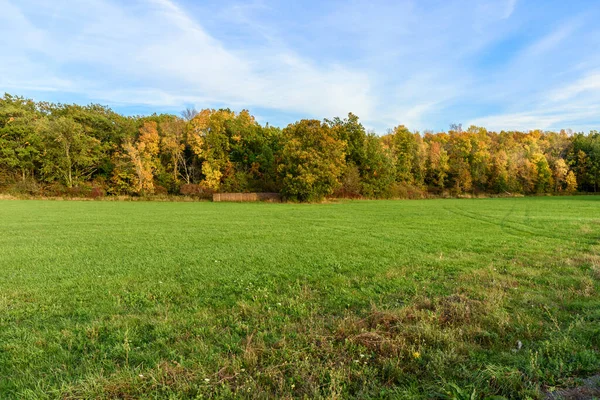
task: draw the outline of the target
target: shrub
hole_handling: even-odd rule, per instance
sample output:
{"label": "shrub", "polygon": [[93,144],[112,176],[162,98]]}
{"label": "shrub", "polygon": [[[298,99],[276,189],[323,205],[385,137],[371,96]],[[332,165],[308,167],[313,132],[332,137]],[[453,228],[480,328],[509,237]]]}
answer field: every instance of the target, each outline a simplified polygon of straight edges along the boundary
{"label": "shrub", "polygon": [[350,198],[361,198],[361,182],[359,169],[353,165],[349,165],[345,170],[341,178],[341,185],[339,189],[335,192],[335,197]]}
{"label": "shrub", "polygon": [[33,196],[41,194],[41,187],[35,180],[29,179],[28,179],[18,181],[10,186],[8,192],[11,194],[19,196],[20,195],[29,195]]}
{"label": "shrub", "polygon": [[403,199],[423,199],[428,197],[425,191],[415,186],[404,183],[395,182],[391,186],[390,192],[392,198]]}
{"label": "shrub", "polygon": [[187,196],[202,198],[206,198],[207,199],[212,198],[212,195],[215,191],[211,189],[198,184],[183,184],[180,188],[180,194]]}

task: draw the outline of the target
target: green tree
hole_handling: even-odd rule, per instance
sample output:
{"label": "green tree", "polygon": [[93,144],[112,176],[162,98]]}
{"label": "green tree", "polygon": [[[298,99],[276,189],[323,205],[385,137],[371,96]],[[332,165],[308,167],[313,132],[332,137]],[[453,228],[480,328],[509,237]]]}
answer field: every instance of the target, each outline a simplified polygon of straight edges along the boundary
{"label": "green tree", "polygon": [[280,186],[278,181],[277,162],[281,149],[281,130],[270,126],[262,127],[252,119],[250,123],[247,116],[240,113],[228,126],[228,131],[231,136],[230,143],[230,160],[233,164],[236,176],[229,180],[239,187],[252,191],[279,191]]}
{"label": "green tree", "polygon": [[41,155],[42,165],[41,172],[46,182],[58,181],[70,188],[89,180],[97,169],[105,148],[100,140],[86,134],[83,126],[72,119],[67,117],[59,117],[57,118],[43,118],[38,124],[44,147],[44,151]]}
{"label": "green tree", "polygon": [[35,178],[35,171],[39,161],[39,155],[42,147],[39,133],[35,126],[36,120],[41,117],[36,104],[30,100],[5,94],[0,100],[0,168],[5,174],[17,176],[22,180]]}
{"label": "green tree", "polygon": [[449,179],[456,193],[469,192],[472,188],[473,181],[471,173],[471,166],[472,144],[470,136],[468,132],[458,130],[449,132],[449,139],[447,144],[449,160]]}
{"label": "green tree", "polygon": [[470,134],[471,144],[471,153],[469,158],[470,166],[470,174],[472,178],[473,186],[479,190],[484,191],[488,189],[492,155],[490,151],[490,138],[486,129],[479,127],[472,126],[466,131]]}
{"label": "green tree", "polygon": [[343,119],[337,117],[332,120],[325,120],[326,124],[335,131],[339,139],[346,142],[346,163],[354,165],[360,170],[367,157],[365,145],[365,140],[367,136],[365,128],[359,121],[359,117],[351,113],[349,113],[347,118]]}
{"label": "green tree", "polygon": [[391,184],[395,181],[395,168],[391,154],[384,147],[379,137],[374,134],[368,134],[365,139],[365,160],[360,169],[361,181],[361,192],[365,197],[384,198],[389,196]]}
{"label": "green tree", "polygon": [[415,137],[404,125],[395,127],[391,134],[391,149],[395,159],[396,173],[396,181],[403,183],[412,184],[414,183],[413,169],[415,162],[415,154],[417,151],[417,143]]}
{"label": "green tree", "polygon": [[552,191],[554,184],[552,176],[552,171],[545,156],[539,153],[534,155],[532,161],[535,167],[537,174],[535,182],[536,193],[547,193]]}
{"label": "green tree", "polygon": [[279,168],[283,184],[282,193],[286,198],[303,201],[312,201],[319,200],[333,193],[340,184],[340,180],[345,164],[345,154],[346,142],[337,137],[336,132],[327,125],[317,120],[302,120],[296,123],[288,125],[283,131],[284,145],[282,151],[282,159]]}

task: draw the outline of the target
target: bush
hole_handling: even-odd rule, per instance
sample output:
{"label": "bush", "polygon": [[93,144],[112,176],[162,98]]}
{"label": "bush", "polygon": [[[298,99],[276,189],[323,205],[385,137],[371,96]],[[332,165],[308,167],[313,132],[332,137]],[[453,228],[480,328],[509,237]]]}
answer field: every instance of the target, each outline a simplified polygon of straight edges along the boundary
{"label": "bush", "polygon": [[98,198],[103,197],[106,195],[106,190],[102,187],[98,186],[94,185],[96,186],[93,186],[91,191],[90,193],[90,197],[94,199]]}
{"label": "bush", "polygon": [[334,193],[335,197],[348,198],[361,198],[361,182],[359,169],[353,165],[349,165],[344,172],[341,179],[341,187]]}
{"label": "bush", "polygon": [[87,198],[94,199],[106,196],[106,190],[104,184],[101,182],[93,182],[90,184],[79,185],[70,188],[58,183],[54,183],[46,186],[40,193],[40,195],[51,197],[78,198]]}
{"label": "bush", "polygon": [[168,190],[166,187],[159,185],[154,185],[154,195],[160,196],[164,196],[168,195]]}
{"label": "bush", "polygon": [[211,189],[198,184],[183,184],[180,188],[180,194],[187,196],[209,199],[212,198],[212,195],[215,191]]}
{"label": "bush", "polygon": [[0,167],[0,191],[4,191],[5,190],[11,185],[17,182],[16,178],[17,177],[5,171],[3,171]]}
{"label": "bush", "polygon": [[392,198],[403,199],[423,199],[428,197],[426,192],[420,188],[408,184],[396,182],[391,185],[390,192]]}
{"label": "bush", "polygon": [[35,196],[41,194],[41,186],[34,180],[28,179],[18,181],[9,187],[8,193],[18,196],[21,195],[26,195]]}

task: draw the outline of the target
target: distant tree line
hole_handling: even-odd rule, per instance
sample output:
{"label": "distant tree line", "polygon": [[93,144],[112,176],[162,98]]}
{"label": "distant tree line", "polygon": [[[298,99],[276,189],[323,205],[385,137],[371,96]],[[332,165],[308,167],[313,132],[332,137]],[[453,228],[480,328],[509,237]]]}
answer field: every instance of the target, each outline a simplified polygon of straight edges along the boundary
{"label": "distant tree line", "polygon": [[180,115],[123,116],[101,105],[82,106],[39,102],[6,94],[0,101],[0,187],[1,191],[39,195],[78,195],[82,196],[176,194],[207,196],[215,192],[277,192],[289,200],[311,201],[330,196],[377,198],[404,197],[422,194],[443,195],[517,193],[527,194],[597,192],[600,182],[600,135],[596,130],[589,133],[547,132],[537,130],[526,132],[509,131],[493,132],[473,125],[464,131],[460,125],[452,125],[448,132],[413,132],[401,125],[380,136],[366,130],[355,115],[329,120],[301,120],[282,129],[267,125],[260,125],[248,111],[234,112],[224,109],[187,110]]}

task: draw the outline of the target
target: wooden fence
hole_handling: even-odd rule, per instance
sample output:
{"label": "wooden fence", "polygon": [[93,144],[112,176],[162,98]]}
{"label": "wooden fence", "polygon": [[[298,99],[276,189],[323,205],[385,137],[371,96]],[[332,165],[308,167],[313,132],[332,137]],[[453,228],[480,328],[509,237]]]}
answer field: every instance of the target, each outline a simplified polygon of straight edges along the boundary
{"label": "wooden fence", "polygon": [[213,193],[213,202],[254,202],[258,201],[281,202],[281,196],[277,193]]}

